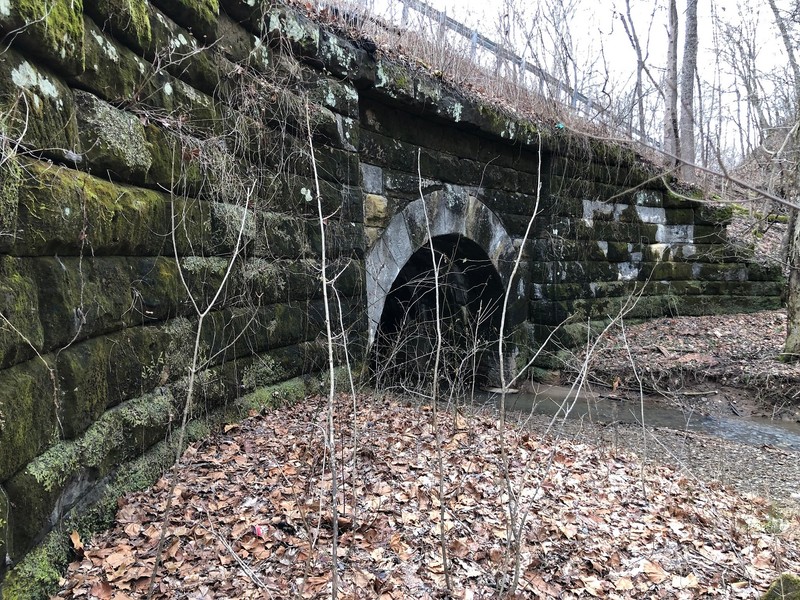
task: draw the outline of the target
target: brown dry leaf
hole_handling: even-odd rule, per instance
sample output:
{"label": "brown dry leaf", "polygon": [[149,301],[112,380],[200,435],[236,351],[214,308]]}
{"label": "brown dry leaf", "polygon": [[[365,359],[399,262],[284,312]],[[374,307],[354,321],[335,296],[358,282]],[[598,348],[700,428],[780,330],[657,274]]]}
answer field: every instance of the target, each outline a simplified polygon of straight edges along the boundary
{"label": "brown dry leaf", "polygon": [[110,555],[105,559],[106,564],[115,570],[121,566],[132,564],[134,561],[130,547],[125,546]]}
{"label": "brown dry leaf", "polygon": [[672,580],[672,587],[676,589],[689,589],[698,587],[699,583],[697,578],[694,574],[690,574],[684,577],[684,576],[673,575]]}
{"label": "brown dry leaf", "polygon": [[108,582],[102,581],[104,582],[98,582],[93,585],[90,590],[90,594],[96,597],[100,600],[107,600],[111,599],[114,592],[112,586]]}
{"label": "brown dry leaf", "polygon": [[615,583],[615,589],[619,591],[626,591],[634,589],[634,585],[630,578],[626,577],[620,577]]}
{"label": "brown dry leaf", "polygon": [[70,535],[70,541],[74,552],[78,560],[82,560],[85,554],[85,550],[84,545],[80,538],[80,534],[74,529]]}
{"label": "brown dry leaf", "polygon": [[[800,566],[796,539],[782,539],[741,523],[764,523],[767,505],[698,483],[661,466],[643,470],[636,460],[563,439],[556,443],[507,424],[504,435],[509,476],[520,510],[529,515],[520,534],[526,542],[520,592],[524,597],[557,598],[571,593],[586,596],[629,598],[648,596],[656,585],[669,597],[713,596],[757,599],[775,575],[774,563],[796,571]],[[354,418],[351,398],[342,397],[335,410],[340,423],[359,422],[358,452],[353,454],[349,426],[341,428],[341,497],[339,558],[341,598],[377,597],[420,600],[441,595],[446,588],[438,533],[443,523],[455,588],[453,597],[488,598],[494,594],[506,557],[509,497],[498,447],[499,425],[491,416],[461,414],[439,419],[439,432],[432,427],[432,412],[388,399],[361,398]],[[272,597],[288,597],[308,577],[300,595],[321,600],[330,596],[330,548],[333,518],[329,495],[331,486],[327,449],[317,434],[326,399],[313,399],[244,421],[239,427],[190,447],[180,462],[180,493],[176,495],[156,598],[259,597],[253,583],[219,540],[224,538],[267,586]],[[96,537],[88,559],[70,566],[70,582],[57,598],[88,600],[92,587],[108,581],[114,595],[141,595],[152,567],[170,484],[164,478],[150,490],[130,495],[119,504],[118,527]],[[752,580],[737,588],[719,576],[721,568],[739,568],[743,557]],[[444,496],[439,495],[436,439],[448,441],[466,435],[442,454]],[[691,564],[692,572],[683,576],[668,574],[662,565]]]}
{"label": "brown dry leaf", "polygon": [[585,591],[589,594],[594,597],[600,596],[603,592],[603,586],[602,582],[598,578],[593,576],[587,577],[581,576],[580,579],[584,586]]}
{"label": "brown dry leaf", "polygon": [[642,566],[642,570],[651,582],[658,584],[662,583],[668,576],[668,573],[658,564],[644,559]]}

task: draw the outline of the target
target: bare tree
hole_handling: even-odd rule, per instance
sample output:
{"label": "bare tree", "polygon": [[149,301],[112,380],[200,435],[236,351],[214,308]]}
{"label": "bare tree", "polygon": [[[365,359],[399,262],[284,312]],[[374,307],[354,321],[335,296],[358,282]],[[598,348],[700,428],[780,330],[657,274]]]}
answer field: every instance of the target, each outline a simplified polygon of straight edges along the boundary
{"label": "bare tree", "polygon": [[679,155],[682,161],[680,172],[683,179],[687,181],[694,182],[696,178],[694,170],[695,156],[695,127],[694,104],[694,84],[697,67],[698,42],[697,21],[697,0],[688,0],[685,15],[685,30],[680,89],[681,104],[680,119],[680,151]]}
{"label": "bare tree", "polygon": [[[667,31],[668,35],[668,45],[664,87],[665,95],[664,128],[663,148],[667,156],[680,156],[678,117],[678,70],[677,66],[678,52],[678,30],[679,24],[676,0],[669,0],[669,6],[668,11],[669,15]],[[674,158],[668,158],[670,162],[674,164]]]}

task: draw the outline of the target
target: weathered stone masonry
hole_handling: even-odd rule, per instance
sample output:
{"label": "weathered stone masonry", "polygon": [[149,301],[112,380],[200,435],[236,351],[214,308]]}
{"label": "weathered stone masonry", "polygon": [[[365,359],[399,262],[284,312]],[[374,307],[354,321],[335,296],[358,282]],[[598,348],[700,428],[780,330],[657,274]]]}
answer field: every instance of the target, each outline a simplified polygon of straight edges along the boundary
{"label": "weathered stone masonry", "polygon": [[[510,285],[519,344],[531,345],[568,316],[580,317],[559,335],[569,343],[589,316],[602,321],[634,290],[648,283],[631,317],[774,308],[783,289],[775,272],[749,262],[725,244],[724,213],[677,198],[632,151],[545,125],[514,120],[492,107],[463,97],[440,80],[369,52],[282,6],[246,0],[15,0],[0,1],[0,26],[8,49],[0,55],[0,121],[4,135],[0,183],[0,552],[18,564],[6,574],[0,561],[0,587],[8,597],[24,597],[31,584],[52,584],[67,555],[63,528],[91,530],[113,515],[115,494],[148,484],[171,461],[170,436],[182,410],[197,318],[181,275],[201,308],[215,295],[244,222],[243,244],[232,275],[201,332],[203,371],[191,435],[206,434],[209,422],[305,392],[303,376],[322,367],[318,226],[305,127],[306,101],[313,126],[333,267],[355,349],[374,334],[388,288],[410,254],[426,241],[419,228],[421,211],[429,210],[434,236],[461,236],[475,243],[495,267],[504,285]],[[538,199],[539,206],[518,279],[510,282],[511,265]]]}

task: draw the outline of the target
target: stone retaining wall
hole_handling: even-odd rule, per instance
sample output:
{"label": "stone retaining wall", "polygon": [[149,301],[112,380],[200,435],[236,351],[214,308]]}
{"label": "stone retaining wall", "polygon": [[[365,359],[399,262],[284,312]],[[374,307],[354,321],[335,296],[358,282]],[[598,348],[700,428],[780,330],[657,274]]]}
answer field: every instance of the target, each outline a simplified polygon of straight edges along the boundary
{"label": "stone retaining wall", "polygon": [[[550,125],[515,120],[489,105],[465,97],[435,77],[392,59],[381,58],[286,7],[243,0],[10,0],[0,4],[0,25],[6,50],[0,54],[0,121],[3,131],[0,179],[0,556],[9,555],[13,570],[0,565],[0,589],[10,598],[34,597],[55,582],[67,556],[67,535],[73,526],[85,533],[104,525],[113,513],[116,494],[148,484],[169,463],[173,434],[185,404],[188,373],[197,336],[200,352],[200,390],[194,399],[192,437],[204,435],[210,422],[307,392],[301,379],[323,367],[319,226],[316,221],[316,190],[306,131],[311,125],[333,271],[355,355],[362,353],[368,330],[366,287],[369,253],[396,215],[419,198],[419,169],[425,196],[438,199],[451,192],[489,210],[524,256],[515,307],[527,321],[517,339],[529,347],[568,316],[605,318],[633,291],[648,283],[632,317],[776,308],[783,288],[777,272],[754,264],[725,245],[724,215],[699,203],[679,199],[630,150],[588,139]],[[521,240],[538,200],[540,210],[526,243]],[[197,315],[216,298],[198,338]],[[217,296],[232,258],[232,273]],[[564,342],[579,331],[565,327]]]}

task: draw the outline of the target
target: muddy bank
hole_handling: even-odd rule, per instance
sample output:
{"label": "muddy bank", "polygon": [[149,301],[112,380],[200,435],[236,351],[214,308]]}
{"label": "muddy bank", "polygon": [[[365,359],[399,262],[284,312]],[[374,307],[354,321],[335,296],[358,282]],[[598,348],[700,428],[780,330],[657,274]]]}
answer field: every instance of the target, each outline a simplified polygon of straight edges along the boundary
{"label": "muddy bank", "polygon": [[[633,450],[645,461],[672,465],[699,479],[730,484],[742,492],[755,493],[785,506],[800,507],[800,365],[783,363],[778,360],[786,333],[786,311],[767,311],[745,315],[664,318],[611,331],[589,359],[590,370],[581,395],[568,419],[558,418],[556,430],[566,436],[607,447]],[[508,403],[535,431],[548,431],[565,395],[563,388],[535,386],[538,396],[522,394],[508,397]],[[572,385],[572,376],[569,367],[560,373],[560,384]],[[573,364],[581,364],[586,356],[576,355]]]}

